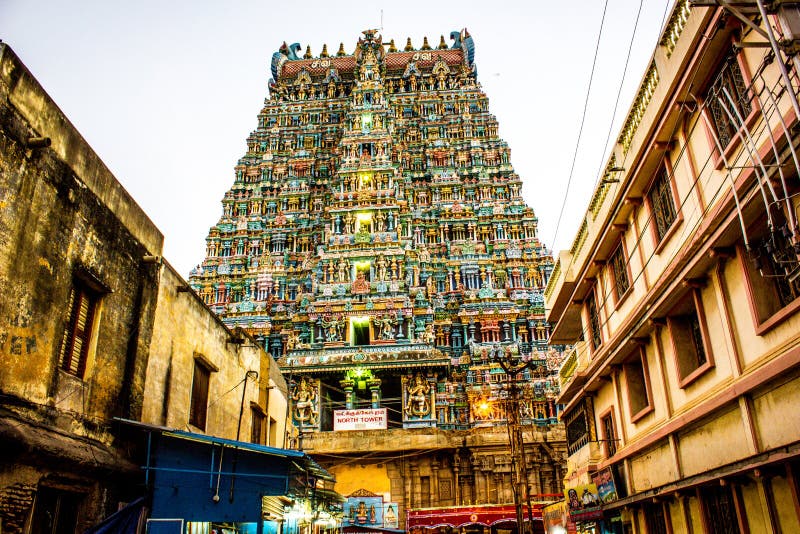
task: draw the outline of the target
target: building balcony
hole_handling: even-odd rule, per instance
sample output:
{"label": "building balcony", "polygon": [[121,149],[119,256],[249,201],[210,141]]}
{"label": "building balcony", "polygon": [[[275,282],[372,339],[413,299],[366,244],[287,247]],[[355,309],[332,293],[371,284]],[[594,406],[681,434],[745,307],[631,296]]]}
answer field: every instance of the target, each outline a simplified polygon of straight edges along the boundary
{"label": "building balcony", "polygon": [[572,251],[561,251],[551,274],[544,293],[546,320],[555,326],[551,334],[550,342],[560,344],[572,344],[580,337],[581,327],[580,305],[571,300],[576,287],[577,280]]}
{"label": "building balcony", "polygon": [[[571,474],[573,477],[577,475],[585,475],[589,472],[594,470],[597,465],[603,460],[603,449],[602,444],[596,441],[591,441],[588,432],[583,439],[568,445],[568,468],[573,470]],[[569,472],[566,478],[570,478]],[[577,471],[574,466],[578,466]]]}
{"label": "building balcony", "polygon": [[572,348],[567,356],[564,360],[559,371],[560,398],[559,402],[566,400],[572,399],[586,382],[586,371],[589,367],[590,359],[586,342],[579,342]]}

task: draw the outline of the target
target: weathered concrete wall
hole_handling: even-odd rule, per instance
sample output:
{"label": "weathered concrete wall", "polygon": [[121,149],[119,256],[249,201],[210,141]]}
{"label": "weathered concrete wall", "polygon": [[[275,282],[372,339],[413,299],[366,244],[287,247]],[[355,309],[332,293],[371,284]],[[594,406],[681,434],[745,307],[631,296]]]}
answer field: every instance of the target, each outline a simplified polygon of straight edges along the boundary
{"label": "weathered concrete wall", "polygon": [[[262,376],[268,376],[268,381],[261,381],[261,386],[266,389],[262,392],[263,403],[267,408],[269,420],[275,422],[270,424],[267,434],[267,438],[265,444],[276,447],[283,447],[287,428],[288,400],[289,396],[287,383],[281,372],[279,367],[270,356],[269,363],[270,363],[268,375],[262,372]],[[267,395],[269,395],[269,399],[267,403]]]}
{"label": "weathered concrete wall", "polygon": [[[21,518],[30,516],[31,503],[28,488],[50,485],[84,495],[78,514],[78,526],[81,531],[128,498],[115,488],[132,487],[117,480],[138,472],[119,451],[108,446],[114,441],[108,425],[114,416],[139,419],[143,400],[144,382],[158,279],[155,267],[143,261],[144,256],[161,253],[162,236],[131,199],[7,45],[0,45],[0,262],[0,386],[0,448],[10,452],[0,467],[0,514],[4,532],[19,532]],[[85,372],[79,377],[59,371],[61,340],[69,319],[68,298],[77,276],[88,278],[103,289],[91,329],[91,344]],[[49,137],[51,147],[29,148],[30,137]]]}
{"label": "weathered concrete wall", "polygon": [[30,131],[25,133],[51,138],[51,149],[57,157],[68,165],[73,174],[80,179],[81,184],[97,196],[99,201],[115,214],[121,224],[126,227],[150,254],[160,255],[163,245],[163,235],[118,181],[33,76],[6,44],[0,44],[0,80],[2,78],[4,98],[26,121]]}
{"label": "weathered concrete wall", "polygon": [[[2,533],[16,533],[32,527],[37,493],[44,488],[78,496],[77,531],[82,531],[117,509],[117,504],[141,496],[141,470],[127,458],[130,443],[122,441],[111,420],[116,417],[196,431],[188,422],[195,357],[202,357],[218,370],[211,376],[206,434],[250,441],[252,420],[251,402],[266,413],[265,432],[270,418],[275,420],[272,445],[282,446],[286,415],[286,384],[275,364],[249,336],[228,330],[194,293],[179,291],[189,286],[161,257],[163,237],[8,47],[0,43],[0,295],[0,449],[6,453],[0,466],[0,522]],[[75,375],[59,370],[62,339],[69,321],[69,295],[77,279],[87,280],[99,290],[97,310],[90,325],[91,339],[85,372]],[[28,145],[31,137],[48,137],[53,144],[36,149]],[[258,372],[258,378],[244,379],[249,370]],[[244,411],[239,417],[245,385]]]}
{"label": "weathered concrete wall", "polygon": [[[136,415],[141,402],[143,372],[142,347],[148,345],[151,325],[141,322],[155,303],[156,272],[142,261],[144,255],[161,253],[161,236],[115,180],[7,46],[0,47],[0,90],[5,104],[2,109],[2,171],[0,193],[0,287],[5,297],[0,304],[0,352],[8,363],[0,369],[0,385],[5,393],[22,396],[40,405],[58,401],[57,355],[68,312],[65,308],[75,272],[84,269],[107,288],[97,319],[97,344],[94,358],[85,374],[90,380],[77,394],[81,397],[85,416],[101,418],[111,412],[126,416]],[[43,134],[54,140],[52,148],[25,149],[28,137]],[[141,215],[126,225],[112,208]],[[129,399],[120,407],[119,393],[129,389]],[[127,375],[134,383],[123,385],[119,380]],[[110,207],[106,202],[109,197],[116,199]],[[142,235],[149,243],[138,240],[137,234]]]}
{"label": "weathered concrete wall", "polygon": [[[186,430],[197,431],[231,439],[236,437],[243,391],[245,374],[250,370],[258,372],[258,379],[248,379],[244,394],[244,408],[240,426],[240,439],[249,441],[252,422],[250,403],[259,403],[259,382],[269,368],[268,357],[252,339],[239,332],[231,332],[202,302],[191,290],[184,291],[189,285],[166,261],[161,268],[159,292],[145,390],[145,404],[142,415],[142,422]],[[220,370],[212,372],[209,386],[207,424],[204,431],[188,425],[195,358],[203,358]],[[232,342],[236,337],[241,337],[241,343]]]}

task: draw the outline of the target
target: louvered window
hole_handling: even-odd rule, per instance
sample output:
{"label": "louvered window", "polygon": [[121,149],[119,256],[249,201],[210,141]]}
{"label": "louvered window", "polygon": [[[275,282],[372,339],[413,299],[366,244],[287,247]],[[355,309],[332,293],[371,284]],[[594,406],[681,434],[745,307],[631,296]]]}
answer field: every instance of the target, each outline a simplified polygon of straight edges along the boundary
{"label": "louvered window", "polygon": [[63,335],[59,361],[62,370],[79,378],[83,378],[85,372],[92,332],[92,327],[98,299],[98,295],[87,287],[80,281],[76,281],[70,293],[68,307],[70,311],[69,321]]}

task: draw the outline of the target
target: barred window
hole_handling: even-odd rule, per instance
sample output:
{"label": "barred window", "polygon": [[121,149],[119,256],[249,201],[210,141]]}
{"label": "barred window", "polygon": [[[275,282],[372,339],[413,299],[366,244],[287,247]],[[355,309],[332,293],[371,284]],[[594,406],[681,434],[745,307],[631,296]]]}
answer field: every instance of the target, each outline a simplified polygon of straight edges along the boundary
{"label": "barred window", "polygon": [[98,293],[92,290],[80,280],[76,280],[71,290],[67,307],[70,311],[69,321],[63,335],[59,360],[61,369],[66,372],[82,379],[85,373],[91,339],[94,317],[99,297]]}
{"label": "barred window", "polygon": [[619,298],[626,293],[630,286],[630,283],[628,275],[627,263],[622,242],[611,255],[610,260],[611,267],[614,280],[614,286],[616,293],[616,297]]}
{"label": "barred window", "polygon": [[657,534],[667,534],[672,531],[667,525],[669,520],[667,516],[664,512],[664,504],[660,502],[655,503],[645,503],[643,506],[643,512],[648,533]]}
{"label": "barred window", "polygon": [[714,525],[715,532],[731,533],[732,534],[740,532],[732,491],[730,486],[711,485],[702,488],[700,494],[704,503],[705,514],[709,525]]}
{"label": "barred window", "polygon": [[584,398],[577,406],[563,416],[566,433],[568,454],[573,454],[579,450],[588,443],[592,438],[593,433],[590,426],[593,417],[592,412],[591,399]]}
{"label": "barred window", "polygon": [[668,170],[664,168],[654,183],[647,195],[651,206],[653,223],[659,242],[663,239],[665,235],[676,219],[676,210]]}
{"label": "barred window", "polygon": [[800,271],[800,263],[789,241],[781,228],[784,223],[783,217],[778,217],[777,230],[769,231],[765,214],[748,230],[751,238],[751,251],[744,257],[743,262],[747,275],[747,279],[758,322],[763,323],[779,311],[800,298],[800,279],[797,275]]}
{"label": "barred window", "polygon": [[705,101],[712,124],[720,141],[720,145],[724,148],[733,140],[739,128],[738,123],[749,115],[752,110],[751,98],[740,69],[735,53],[731,53],[722,64],[716,76],[707,91],[705,97]]}
{"label": "barred window", "polygon": [[605,440],[607,456],[610,457],[614,455],[617,449],[616,442],[616,436],[613,418],[612,414],[609,414],[602,418],[601,422]]}
{"label": "barred window", "polygon": [[599,318],[596,305],[594,293],[592,292],[587,298],[586,304],[592,349],[596,349],[601,345],[602,341]]}

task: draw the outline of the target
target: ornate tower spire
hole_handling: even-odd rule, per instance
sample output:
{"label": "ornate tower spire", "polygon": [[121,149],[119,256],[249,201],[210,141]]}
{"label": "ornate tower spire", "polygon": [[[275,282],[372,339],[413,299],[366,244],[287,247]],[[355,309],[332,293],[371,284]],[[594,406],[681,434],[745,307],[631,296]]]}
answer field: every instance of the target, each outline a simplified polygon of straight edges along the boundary
{"label": "ornate tower spire", "polygon": [[[235,166],[233,185],[223,198],[223,215],[207,236],[207,257],[190,282],[200,296],[229,325],[247,328],[284,369],[294,369],[293,395],[304,400],[292,406],[292,416],[303,433],[331,429],[334,404],[320,404],[322,383],[343,393],[338,401],[346,408],[389,408],[389,421],[396,426],[462,429],[503,423],[502,411],[474,413],[478,397],[501,396],[497,382],[487,378],[500,371],[489,356],[500,353],[545,362],[548,352],[542,293],[552,264],[537,236],[537,218],[521,197],[521,180],[511,167],[509,146],[499,137],[497,119],[489,112],[488,99],[476,82],[472,38],[465,32],[451,32],[458,46],[431,48],[426,37],[419,53],[398,52],[392,39],[386,47],[378,30],[367,29],[358,41],[352,56],[346,54],[342,43],[335,57],[329,57],[326,44],[314,61],[309,46],[300,60],[301,45],[284,46],[273,55],[270,94],[247,141],[247,151]],[[521,386],[541,404],[529,411],[548,421],[557,414],[547,402],[559,382],[544,378],[554,369],[541,362],[543,379],[531,378]],[[404,51],[415,51],[409,37]]]}

